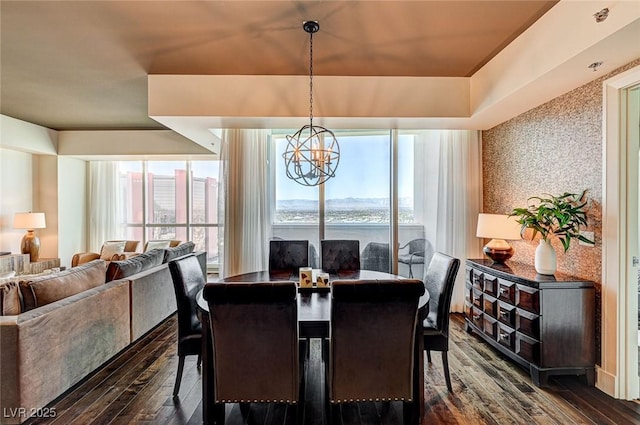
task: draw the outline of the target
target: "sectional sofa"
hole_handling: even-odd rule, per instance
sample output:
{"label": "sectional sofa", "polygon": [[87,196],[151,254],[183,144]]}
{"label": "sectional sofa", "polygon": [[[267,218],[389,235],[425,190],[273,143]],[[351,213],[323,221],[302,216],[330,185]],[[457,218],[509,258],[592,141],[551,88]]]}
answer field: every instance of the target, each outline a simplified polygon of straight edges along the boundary
{"label": "sectional sofa", "polygon": [[[136,340],[163,321],[176,310],[175,294],[167,263],[193,251],[193,243],[188,242],[177,247],[155,250],[121,261],[108,262],[97,260],[57,273],[38,277],[18,278],[0,285],[0,362],[0,424],[18,424],[33,416],[43,416],[55,414],[47,405]],[[206,252],[196,252],[197,256],[205,274]]]}

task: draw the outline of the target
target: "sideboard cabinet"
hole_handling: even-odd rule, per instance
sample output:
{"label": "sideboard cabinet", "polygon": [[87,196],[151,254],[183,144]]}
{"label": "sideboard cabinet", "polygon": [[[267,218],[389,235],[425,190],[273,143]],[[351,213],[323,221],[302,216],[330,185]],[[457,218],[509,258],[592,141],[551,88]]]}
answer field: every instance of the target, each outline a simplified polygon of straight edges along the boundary
{"label": "sideboard cabinet", "polygon": [[585,375],[588,384],[593,386],[595,375],[595,288],[593,282],[558,273],[553,276],[537,274],[533,267],[525,264],[510,262],[503,264],[494,263],[490,260],[466,260],[465,295],[465,325],[468,332],[474,332],[497,350],[529,370],[533,383],[538,386],[546,386],[549,375]]}

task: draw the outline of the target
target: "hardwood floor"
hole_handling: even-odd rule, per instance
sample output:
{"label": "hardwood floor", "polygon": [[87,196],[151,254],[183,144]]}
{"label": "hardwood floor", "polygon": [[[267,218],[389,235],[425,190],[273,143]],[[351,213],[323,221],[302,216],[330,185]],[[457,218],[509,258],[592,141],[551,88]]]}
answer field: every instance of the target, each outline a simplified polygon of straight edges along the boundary
{"label": "hardwood floor", "polygon": [[[612,399],[593,387],[588,387],[577,377],[551,378],[550,387],[543,389],[534,386],[526,373],[474,336],[466,334],[461,315],[453,315],[449,360],[454,393],[447,392],[439,353],[433,353],[433,364],[425,364],[425,414],[421,424],[640,424],[640,404]],[[202,424],[201,403],[201,383],[195,356],[187,357],[180,393],[180,401],[174,402],[172,393],[177,366],[176,345],[176,318],[173,316],[87,379],[50,405],[50,412],[55,412],[56,418],[32,418],[26,424],[86,425],[127,424],[180,425],[198,425]],[[316,372],[308,374],[304,410],[304,425],[321,425],[328,422],[323,412],[323,377],[319,341],[313,341],[309,367]],[[402,407],[395,404],[363,404],[345,405],[342,411],[342,424],[347,425],[388,425],[402,423]],[[227,424],[295,424],[295,412],[281,405],[250,405],[247,410],[231,404],[227,409]]]}

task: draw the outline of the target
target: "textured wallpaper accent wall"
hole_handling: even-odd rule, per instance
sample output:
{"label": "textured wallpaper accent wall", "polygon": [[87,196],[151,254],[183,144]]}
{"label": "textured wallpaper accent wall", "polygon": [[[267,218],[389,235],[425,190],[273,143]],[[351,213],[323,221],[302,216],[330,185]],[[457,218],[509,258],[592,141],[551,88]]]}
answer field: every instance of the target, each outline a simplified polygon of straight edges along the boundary
{"label": "textured wallpaper accent wall", "polygon": [[[561,245],[556,239],[553,243],[556,249],[558,261],[558,271],[599,282],[601,277],[602,144],[602,105],[603,101],[602,82],[610,77],[640,64],[638,59],[614,71],[482,133],[483,145],[483,212],[508,214],[514,208],[528,205],[527,198],[547,193],[556,195],[565,192],[579,193],[587,188],[590,205],[588,216],[589,225],[586,230],[595,232],[596,247],[585,247],[572,240],[572,245],[568,252],[564,253]],[[522,241],[513,242],[516,252],[511,261],[533,264],[534,254],[538,241]]]}

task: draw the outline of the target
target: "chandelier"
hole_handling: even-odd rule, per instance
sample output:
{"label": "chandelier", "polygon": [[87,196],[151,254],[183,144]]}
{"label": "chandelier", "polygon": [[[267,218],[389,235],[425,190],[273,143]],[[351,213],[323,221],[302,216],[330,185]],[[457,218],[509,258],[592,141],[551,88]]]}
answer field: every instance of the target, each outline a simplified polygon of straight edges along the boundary
{"label": "chandelier", "polygon": [[339,162],[340,152],[338,143],[333,132],[323,127],[313,125],[313,34],[319,31],[319,23],[315,21],[305,21],[302,28],[310,35],[310,63],[309,106],[310,110],[309,119],[309,124],[304,126],[294,134],[286,137],[288,143],[283,156],[285,163],[287,177],[304,186],[316,186],[322,184],[330,178],[335,176],[335,171]]}

